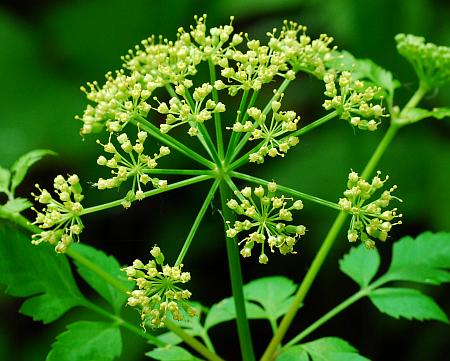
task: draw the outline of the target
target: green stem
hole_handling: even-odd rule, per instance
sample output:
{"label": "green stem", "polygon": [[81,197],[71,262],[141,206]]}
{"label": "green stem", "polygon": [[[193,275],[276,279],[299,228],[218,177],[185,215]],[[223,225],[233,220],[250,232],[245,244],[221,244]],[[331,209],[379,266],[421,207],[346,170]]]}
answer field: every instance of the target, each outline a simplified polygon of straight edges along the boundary
{"label": "green stem", "polygon": [[[272,102],[278,97],[280,93],[284,92],[288,85],[290,84],[291,80],[285,79],[284,80],[280,86],[266,105],[262,112],[262,114],[267,115],[270,111]],[[247,133],[242,139],[233,151],[230,161],[231,162],[233,161],[243,148],[251,136],[251,133]]]}
{"label": "green stem", "polygon": [[136,119],[131,120],[135,124],[139,123],[140,128],[148,132],[155,138],[186,156],[211,169],[214,169],[215,165],[214,163],[208,160],[185,145],[167,134],[162,134],[158,128],[147,120],[141,116],[137,116]]}
{"label": "green stem", "polygon": [[[236,122],[241,122],[242,124],[242,119],[247,115],[246,110],[250,107],[247,104],[247,100],[249,92],[247,89],[243,93],[240,103],[239,108],[237,113]],[[231,156],[236,145],[239,140],[241,133],[233,131],[228,145],[225,157],[225,161],[227,162]],[[250,101],[251,104],[253,98],[255,101],[257,96],[258,92],[254,92]]]}
{"label": "green stem", "polygon": [[[332,112],[301,128],[285,137],[280,140],[280,142],[286,141],[290,136],[298,136],[303,135],[315,128],[324,124],[335,117],[339,114],[335,111]],[[248,162],[249,155],[258,151],[264,143],[260,143],[254,147],[230,165],[230,169],[232,170],[236,169],[240,167]]]}
{"label": "green stem", "polygon": [[[245,302],[243,292],[243,285],[238,247],[236,238],[230,238],[226,237],[226,243],[230,276],[231,280],[232,292],[236,310],[236,318],[242,357],[243,361],[254,361],[255,359],[248,320],[246,315]],[[220,183],[220,193],[222,206],[222,210],[224,219],[232,221],[234,214],[226,205],[227,201],[231,196],[230,191],[225,182]]]}
{"label": "green stem", "polygon": [[207,332],[208,331],[204,331],[200,336],[201,337],[203,341],[206,346],[211,352],[216,353],[215,349]]}
{"label": "green stem", "polygon": [[215,172],[211,170],[179,169],[165,169],[153,168],[155,169],[151,169],[145,170],[145,173],[150,174],[174,175],[192,175],[190,176],[199,175],[215,175]]}
{"label": "green stem", "polygon": [[223,359],[211,351],[196,339],[185,332],[180,328],[170,321],[166,319],[164,322],[166,327],[175,334],[179,337],[186,343],[208,360],[213,361],[224,361]]}
{"label": "green stem", "polygon": [[407,117],[404,116],[406,111],[416,107],[429,90],[428,86],[425,83],[421,82],[418,89],[416,91],[398,115],[393,114],[391,121],[392,124],[395,124],[400,127],[406,125],[411,124],[411,120]]}
{"label": "green stem", "polygon": [[205,199],[199,212],[192,226],[183,246],[175,263],[175,266],[179,266],[182,262],[191,244],[197,230],[209,206],[220,183],[220,180],[215,180]]}
{"label": "green stem", "polygon": [[[286,139],[290,136],[299,136],[305,134],[314,129],[324,124],[330,120],[338,116],[338,112],[337,111],[333,111],[305,126],[295,131],[287,136]],[[283,141],[284,139],[280,140]]]}
{"label": "green stem", "polygon": [[302,282],[287,313],[283,318],[275,334],[269,344],[260,361],[267,361],[272,360],[273,355],[277,349],[293,320],[296,314],[318,273],[329,251],[340,231],[347,217],[347,213],[340,212],[329,231],[322,245],[313,261]]}
{"label": "green stem", "polygon": [[[166,188],[160,188],[151,190],[143,193],[145,198],[162,193],[175,189],[190,185],[210,179],[214,177],[213,175],[202,175],[191,178],[168,185]],[[81,215],[83,215],[100,211],[110,208],[118,206],[122,204],[123,199],[119,199],[114,201],[92,207],[84,208]]]}
{"label": "green stem", "polygon": [[145,338],[151,343],[159,347],[163,347],[167,345],[165,343],[154,336],[145,332],[140,328],[136,327],[120,317],[115,315],[108,312],[102,308],[89,301],[83,302],[83,306],[115,322],[120,326],[125,328],[139,336]]}
{"label": "green stem", "polygon": [[[224,147],[222,129],[221,118],[221,114],[215,111],[214,115],[214,119],[216,136],[216,140],[219,158],[224,160]],[[214,85],[216,78],[215,67],[211,59],[208,59],[209,72],[211,84]],[[213,100],[218,104],[219,100],[217,89],[213,87],[212,94]]]}
{"label": "green stem", "polygon": [[[288,193],[302,199],[317,203],[340,211],[340,207],[334,203],[296,190],[277,184],[277,190]],[[249,181],[258,184],[267,185],[271,182],[262,179],[238,172],[233,171],[229,172],[230,176]]]}
{"label": "green stem", "polygon": [[362,289],[335,307],[312,324],[292,339],[281,348],[284,349],[299,342],[322,325],[331,319],[357,301],[366,296],[368,293],[367,289]]}

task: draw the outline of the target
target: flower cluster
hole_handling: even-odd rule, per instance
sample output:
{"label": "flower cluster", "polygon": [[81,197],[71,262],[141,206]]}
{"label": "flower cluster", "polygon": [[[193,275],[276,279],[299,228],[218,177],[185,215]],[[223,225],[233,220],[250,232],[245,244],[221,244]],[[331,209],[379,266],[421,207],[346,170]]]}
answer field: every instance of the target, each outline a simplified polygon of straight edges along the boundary
{"label": "flower cluster", "polygon": [[154,246],[150,253],[154,259],[145,264],[138,259],[133,262],[133,265],[122,269],[127,275],[129,279],[136,282],[138,289],[129,292],[128,305],[140,308],[142,323],[143,328],[148,319],[152,327],[163,327],[167,316],[175,320],[182,320],[185,312],[191,316],[195,315],[195,309],[188,305],[187,300],[191,297],[191,292],[178,286],[181,283],[187,283],[190,279],[190,273],[181,271],[182,265],[171,267],[168,265],[164,265],[164,256],[159,247]]}
{"label": "flower cluster", "polygon": [[101,130],[106,125],[108,132],[118,132],[135,116],[145,117],[151,108],[146,101],[151,95],[153,88],[148,84],[141,81],[141,75],[137,73],[133,73],[129,75],[125,74],[124,70],[117,71],[114,77],[111,71],[106,74],[106,83],[100,88],[96,81],[87,84],[89,90],[81,86],[81,90],[86,93],[88,99],[96,104],[96,106],[88,105],[81,117],[75,117],[84,123],[80,133],[85,134]]}
{"label": "flower cluster", "polygon": [[[267,44],[249,38],[248,34],[234,33],[233,17],[228,25],[213,27],[208,30],[206,26],[206,16],[195,17],[196,24],[187,31],[179,27],[175,41],[153,36],[143,41],[124,57],[123,69],[106,75],[106,82],[102,87],[95,81],[82,88],[93,105],[88,105],[83,115],[77,118],[83,122],[82,133],[87,134],[105,127],[111,132],[120,132],[129,120],[146,118],[151,109],[168,116],[160,130],[167,132],[177,124],[190,123],[189,135],[197,134],[196,124],[210,118],[212,113],[222,112],[226,110],[222,103],[207,98],[213,87],[215,92],[226,89],[232,97],[240,91],[259,91],[264,84],[270,83],[277,77],[293,80],[296,72],[302,71],[310,73],[321,79],[325,73],[325,62],[331,55],[330,43],[333,39],[323,34],[317,39],[312,39],[306,35],[306,27],[293,22],[285,22],[280,32],[275,29],[267,34],[269,38]],[[195,87],[191,78],[196,75],[198,66],[203,60],[217,67],[220,78],[212,84],[205,84]],[[155,90],[163,87],[169,92],[171,99],[166,103]],[[156,104],[150,104],[149,99],[156,98]]]}
{"label": "flower cluster", "polygon": [[[301,200],[294,201],[290,198],[283,196],[279,197],[275,196],[277,186],[273,181],[267,185],[267,194],[263,186],[259,186],[255,188],[246,187],[234,193],[239,197],[240,202],[234,199],[228,201],[227,206],[239,215],[247,217],[244,221],[235,221],[232,228],[228,220],[227,237],[233,238],[241,232],[248,232],[247,236],[238,243],[240,244],[245,243],[240,253],[244,257],[250,257],[252,250],[256,243],[261,244],[261,250],[258,263],[265,264],[269,261],[264,249],[266,241],[272,253],[276,247],[281,254],[295,253],[293,248],[299,238],[305,234],[306,228],[302,225],[287,225],[286,222],[293,222],[293,216],[291,211],[303,209],[303,204]],[[256,203],[253,195],[256,196]]]}
{"label": "flower cluster", "polygon": [[333,70],[326,73],[323,78],[326,90],[323,94],[332,99],[326,99],[322,106],[327,110],[336,109],[341,119],[347,120],[352,125],[360,129],[372,131],[376,130],[379,123],[379,118],[384,116],[385,109],[379,104],[371,104],[375,97],[381,94],[382,89],[378,87],[366,86],[361,80],[352,80],[352,75],[348,70],[338,74]]}
{"label": "flower cluster", "polygon": [[[133,178],[132,192],[137,200],[141,200],[145,196],[141,185],[145,185],[150,182],[156,188],[163,188],[167,187],[167,181],[148,176],[147,172],[153,169],[158,165],[157,160],[162,157],[170,154],[170,148],[163,146],[160,147],[159,152],[151,156],[144,154],[144,144],[149,134],[144,131],[138,131],[135,144],[132,144],[125,132],[115,137],[121,148],[116,148],[111,141],[112,136],[111,134],[107,144],[102,145],[105,152],[112,155],[109,159],[102,155],[97,160],[97,164],[110,168],[113,175],[111,178],[105,179],[101,178],[97,181],[96,185],[99,190],[115,188],[120,186],[126,180],[131,177]],[[96,141],[100,144],[100,141]]]}
{"label": "flower cluster", "polygon": [[436,88],[443,85],[450,80],[450,47],[442,46],[438,46],[432,43],[425,43],[425,38],[416,36],[409,34],[398,34],[395,38],[397,45],[397,49],[401,55],[405,57],[412,65],[420,80],[423,83],[430,88]]}
{"label": "flower cluster", "polygon": [[283,137],[280,141],[280,137],[286,133],[295,131],[300,118],[294,111],[280,111],[282,94],[271,102],[271,106],[268,111],[272,110],[272,115],[270,121],[266,121],[266,113],[255,107],[252,107],[247,110],[247,115],[251,117],[253,121],[248,120],[243,123],[239,121],[233,125],[232,130],[236,132],[247,132],[252,134],[251,140],[262,140],[260,148],[256,152],[249,154],[249,161],[260,164],[264,162],[264,157],[268,155],[271,157],[282,156],[292,147],[299,143],[299,139],[294,136]]}
{"label": "flower cluster", "polygon": [[36,245],[45,242],[55,246],[56,253],[64,253],[74,241],[79,241],[79,236],[84,228],[80,218],[83,208],[80,202],[83,200],[82,189],[78,176],[74,174],[65,179],[62,175],[58,175],[54,180],[54,188],[59,200],[53,198],[51,194],[45,189],[41,189],[36,183],[36,186],[40,192],[40,195],[32,194],[38,202],[45,205],[41,212],[34,209],[37,214],[35,222],[40,228],[45,229],[41,233],[33,235],[32,243]]}
{"label": "flower cluster", "polygon": [[198,124],[201,124],[207,120],[211,119],[213,114],[225,112],[225,105],[220,102],[216,102],[211,99],[206,99],[213,90],[213,86],[209,83],[205,83],[194,89],[192,97],[190,95],[189,90],[193,85],[192,81],[186,80],[181,84],[175,85],[175,92],[180,96],[172,97],[169,101],[169,105],[165,102],[159,102],[155,96],[154,98],[159,104],[155,111],[166,116],[165,122],[159,126],[162,133],[166,133],[177,126],[187,123],[191,126],[188,131],[188,135],[195,136],[198,134]]}
{"label": "flower cluster", "polygon": [[359,238],[367,248],[375,248],[375,243],[374,239],[385,241],[393,225],[401,224],[401,220],[394,223],[391,222],[396,218],[402,217],[402,215],[396,213],[397,209],[387,210],[382,210],[389,206],[391,199],[402,200],[390,194],[398,187],[394,186],[389,189],[382,192],[379,198],[368,203],[367,202],[374,194],[378,190],[382,188],[388,177],[382,181],[379,170],[370,183],[359,176],[358,173],[352,171],[349,175],[347,185],[347,190],[343,193],[345,198],[340,198],[338,203],[342,210],[351,214],[352,218],[348,232],[348,240],[355,243]]}

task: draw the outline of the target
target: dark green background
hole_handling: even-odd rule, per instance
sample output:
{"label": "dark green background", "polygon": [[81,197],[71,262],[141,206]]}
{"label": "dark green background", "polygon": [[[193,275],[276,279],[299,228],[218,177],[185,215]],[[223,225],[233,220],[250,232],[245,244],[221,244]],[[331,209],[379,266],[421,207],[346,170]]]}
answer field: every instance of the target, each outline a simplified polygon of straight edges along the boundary
{"label": "dark green background", "polygon": [[[226,24],[230,15],[235,15],[235,28],[262,39],[266,31],[279,26],[284,18],[295,20],[307,25],[311,34],[327,33],[335,38],[335,44],[361,58],[369,58],[393,72],[402,82],[396,101],[401,105],[415,91],[417,80],[405,60],[397,55],[393,38],[396,33],[403,32],[426,36],[429,41],[450,46],[450,5],[445,1],[415,0],[333,0],[165,1],[135,0],[21,1],[9,0],[0,4],[0,165],[10,166],[17,157],[31,149],[48,148],[59,152],[59,157],[47,160],[34,167],[29,181],[18,191],[27,196],[35,182],[49,185],[56,174],[78,173],[84,180],[94,182],[104,172],[96,166],[95,159],[101,153],[93,137],[81,138],[78,133],[81,124],[74,120],[74,115],[83,113],[86,101],[78,86],[95,79],[102,81],[104,73],[121,65],[120,57],[132,46],[151,34],[162,34],[172,39],[179,26],[189,27],[194,14],[208,13],[208,25]],[[448,121],[427,120],[402,130],[378,167],[399,186],[397,194],[403,199],[404,225],[394,230],[392,240],[407,234],[415,235],[426,230],[450,230],[450,126]],[[167,251],[169,259],[174,259],[202,201],[204,190],[201,186],[161,196],[133,207],[127,213],[118,208],[87,220],[83,241],[115,255],[124,264],[138,257],[144,258],[152,244],[158,243]],[[361,170],[385,130],[370,134],[354,130],[341,121],[337,120],[303,138],[300,144],[282,161],[272,161],[248,171],[329,200],[336,200],[342,191],[349,169]],[[312,336],[340,336],[346,338],[366,356],[374,360],[443,360],[448,350],[449,328],[435,322],[396,321],[378,313],[367,301],[362,301],[349,312],[339,316]],[[193,277],[191,288],[195,298],[209,305],[231,294],[225,270],[224,245],[219,213],[211,209],[185,262]],[[10,297],[0,296],[0,360],[43,360],[55,336],[64,329],[66,323],[79,317],[79,311],[72,311],[55,325],[42,326],[17,313],[20,302]],[[255,260],[243,260],[245,282],[264,275],[284,274],[298,282],[336,214],[308,203],[302,221],[310,230],[299,246],[299,256],[272,256],[268,267],[259,266]],[[298,328],[303,327],[355,290],[355,286],[337,271],[337,261],[349,247],[343,236],[317,280],[298,321]],[[322,100],[320,83],[311,79],[303,78],[288,91],[286,101],[307,123],[323,113],[320,106]],[[232,324],[212,334],[213,340],[222,340],[217,350],[231,360],[237,360],[237,337]],[[140,360],[149,347],[124,332],[124,353],[121,360]],[[450,87],[429,96],[423,103],[429,107],[450,105]],[[255,343],[259,352],[270,336],[267,325],[255,323]],[[95,204],[120,196],[113,191],[99,195],[87,187],[87,204]],[[450,314],[449,291],[431,290],[443,308]],[[390,246],[388,242],[379,248],[388,261]],[[176,160],[178,166],[190,167],[189,163]]]}

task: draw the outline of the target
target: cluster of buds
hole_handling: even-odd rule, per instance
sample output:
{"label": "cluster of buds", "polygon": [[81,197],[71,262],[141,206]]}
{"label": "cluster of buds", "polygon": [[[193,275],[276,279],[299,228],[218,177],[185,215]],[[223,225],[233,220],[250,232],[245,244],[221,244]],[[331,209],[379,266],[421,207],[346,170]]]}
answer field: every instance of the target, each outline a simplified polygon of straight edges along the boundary
{"label": "cluster of buds", "polygon": [[345,198],[340,198],[338,203],[342,211],[350,213],[352,217],[347,237],[350,242],[355,242],[359,239],[368,248],[375,248],[375,243],[374,239],[385,241],[393,225],[401,224],[401,220],[392,224],[393,219],[402,217],[402,215],[397,213],[397,208],[390,210],[382,210],[388,207],[392,199],[401,200],[390,194],[398,187],[394,186],[389,189],[382,192],[378,199],[368,202],[377,190],[381,189],[388,178],[388,176],[382,181],[379,170],[370,183],[359,176],[358,173],[352,171],[349,175],[347,185],[347,190],[343,193]]}
{"label": "cluster of buds", "polygon": [[385,109],[379,104],[370,103],[381,93],[382,89],[378,87],[366,86],[361,80],[352,80],[352,74],[348,71],[344,71],[338,75],[335,71],[330,71],[325,74],[323,78],[326,90],[324,94],[331,99],[324,100],[323,107],[327,110],[336,109],[341,119],[347,120],[350,124],[360,129],[372,131],[376,130],[380,123],[379,119],[385,115]]}
{"label": "cluster of buds", "polygon": [[226,111],[224,104],[207,98],[213,90],[213,86],[209,83],[205,83],[194,89],[191,100],[189,90],[193,85],[192,81],[186,80],[175,86],[175,92],[181,97],[172,97],[167,104],[166,102],[159,102],[155,96],[154,98],[159,104],[155,111],[166,116],[165,122],[159,126],[162,133],[166,133],[175,127],[186,123],[190,125],[188,132],[189,135],[194,136],[198,135],[198,124],[204,123],[207,120],[211,119],[214,113],[221,113]]}
{"label": "cluster of buds", "polygon": [[84,198],[78,176],[74,174],[65,179],[62,175],[58,175],[54,180],[54,188],[55,192],[58,196],[59,200],[53,198],[51,194],[45,189],[41,189],[37,183],[36,186],[41,194],[32,194],[38,202],[45,206],[40,212],[33,208],[37,213],[35,223],[44,230],[38,234],[33,235],[32,244],[38,245],[43,242],[47,242],[55,247],[56,253],[64,253],[74,241],[79,241],[79,236],[84,228],[80,216],[82,215],[83,209],[81,202]]}
{"label": "cluster of buds", "polygon": [[263,186],[259,186],[255,188],[246,187],[234,194],[241,200],[239,201],[232,199],[227,202],[227,206],[237,214],[248,218],[243,221],[235,221],[232,228],[229,221],[227,222],[228,228],[226,235],[230,238],[236,237],[239,233],[244,232],[248,234],[238,243],[244,245],[240,253],[244,257],[250,257],[255,244],[261,244],[261,249],[258,263],[265,264],[269,261],[265,251],[266,242],[272,253],[276,247],[281,254],[295,253],[294,246],[300,237],[305,234],[306,230],[305,226],[301,225],[288,225],[287,222],[292,222],[293,218],[292,211],[303,209],[303,204],[301,200],[292,201],[294,199],[283,196],[279,197],[276,196],[277,185],[273,181],[267,185],[267,193]]}
{"label": "cluster of buds", "polygon": [[84,122],[81,131],[82,135],[101,130],[105,125],[109,132],[116,132],[121,130],[133,116],[139,116],[145,117],[152,108],[146,101],[152,93],[153,89],[140,81],[140,76],[137,72],[130,75],[126,75],[124,70],[116,71],[115,78],[111,72],[106,74],[106,83],[100,88],[96,81],[87,84],[89,89],[81,86],[81,90],[86,93],[88,99],[96,104],[95,106],[89,105],[85,110],[82,116],[78,116],[75,118]]}
{"label": "cluster of buds", "polygon": [[331,57],[332,52],[337,47],[329,47],[334,39],[325,34],[321,34],[318,39],[311,39],[306,33],[307,27],[292,21],[285,21],[278,38],[276,35],[276,28],[272,33],[268,33],[270,40],[268,44],[269,48],[274,52],[282,54],[294,72],[303,71],[311,74],[320,79],[323,77],[326,71],[326,63]]}
{"label": "cluster of buds", "polygon": [[[159,152],[151,156],[144,154],[144,143],[148,136],[148,133],[144,131],[138,131],[136,140],[134,146],[125,132],[115,137],[120,146],[116,148],[111,141],[112,136],[111,134],[107,144],[102,145],[105,152],[112,155],[109,159],[102,155],[97,160],[97,164],[110,168],[113,176],[107,179],[100,178],[95,185],[99,190],[116,188],[129,178],[133,177],[132,193],[137,200],[142,200],[145,196],[142,186],[150,182],[155,188],[163,188],[167,187],[167,181],[152,177],[147,173],[158,165],[157,160],[162,157],[170,154],[170,148],[163,146],[160,147]],[[96,141],[100,144],[100,141]]]}
{"label": "cluster of buds", "polygon": [[190,316],[194,316],[196,312],[187,302],[191,295],[190,291],[180,288],[178,284],[187,283],[190,279],[190,273],[181,271],[182,265],[172,267],[164,263],[164,256],[159,247],[155,246],[150,253],[154,259],[145,264],[141,261],[136,259],[131,266],[123,268],[122,271],[126,272],[128,279],[136,282],[137,288],[129,293],[128,305],[139,309],[141,314],[142,326],[145,327],[146,322],[149,321],[152,327],[163,327],[165,320],[169,317],[174,320],[180,320],[184,319],[186,313]]}
{"label": "cluster of buds", "polygon": [[395,37],[398,52],[410,62],[422,83],[427,85],[430,88],[436,88],[441,86],[450,81],[450,48],[445,46],[438,46],[432,43],[425,43],[425,38],[416,36],[409,34],[399,34]]}
{"label": "cluster of buds", "polygon": [[[284,157],[285,153],[292,147],[298,144],[299,139],[294,136],[281,137],[287,133],[297,130],[297,125],[300,119],[294,111],[280,111],[281,103],[279,99],[274,99],[271,104],[272,115],[270,121],[266,121],[266,115],[259,108],[252,107],[247,110],[247,114],[254,120],[252,121],[248,120],[243,123],[237,121],[231,129],[236,132],[249,132],[252,136],[249,140],[262,140],[260,148],[256,152],[249,154],[249,161],[260,164],[264,162],[265,156],[275,157],[280,156]],[[280,98],[284,95],[281,93]]]}

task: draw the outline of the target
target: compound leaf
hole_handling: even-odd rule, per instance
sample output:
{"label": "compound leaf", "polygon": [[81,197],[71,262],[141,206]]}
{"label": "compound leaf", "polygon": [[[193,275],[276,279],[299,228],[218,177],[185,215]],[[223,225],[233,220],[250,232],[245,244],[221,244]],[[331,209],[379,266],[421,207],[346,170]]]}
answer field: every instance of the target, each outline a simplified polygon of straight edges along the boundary
{"label": "compound leaf", "polygon": [[448,323],[448,318],[441,308],[435,303],[433,299],[423,294],[418,290],[407,288],[379,288],[370,293],[369,297],[372,302],[380,311],[389,315],[395,318],[403,317],[407,319],[414,319],[421,320],[432,319]]}
{"label": "compound leaf", "polygon": [[419,121],[423,119],[430,118],[442,119],[450,116],[450,108],[446,108],[435,108],[431,110],[420,108],[407,108],[402,112],[402,117],[408,120],[408,123],[414,123]]}
{"label": "compound leaf", "polygon": [[31,245],[30,237],[9,224],[0,221],[0,283],[6,285],[6,293],[18,297],[29,297],[23,304],[20,310],[23,314],[30,316],[35,320],[40,320],[46,323],[52,322],[74,306],[81,305],[84,300],[76,285],[68,262],[65,256],[56,254],[52,247]]}
{"label": "compound leaf", "polygon": [[339,263],[341,271],[351,278],[362,287],[364,287],[368,285],[377,272],[380,264],[380,258],[377,249],[367,249],[362,244],[357,247],[353,247],[348,254],[347,254],[341,259]]}
{"label": "compound leaf", "polygon": [[450,282],[450,246],[450,233],[442,232],[438,233],[424,232],[415,239],[408,237],[404,237],[393,245],[393,252],[392,261],[389,269],[385,276],[389,280],[394,280],[411,281],[432,284],[439,284],[445,282]]}
{"label": "compound leaf", "polygon": [[52,345],[52,349],[45,360],[47,361],[111,361],[122,353],[122,341],[120,331],[118,326],[111,323],[103,322],[81,321],[73,323],[68,326],[66,331],[59,335],[56,342]]}
{"label": "compound leaf", "polygon": [[247,300],[255,302],[261,305],[266,315],[265,318],[275,320],[286,313],[292,301],[292,296],[298,286],[288,278],[280,276],[274,276],[272,277],[265,277],[252,281],[244,286],[244,295]]}
{"label": "compound leaf", "polygon": [[194,356],[189,352],[183,348],[178,346],[171,345],[167,345],[167,346],[155,349],[146,353],[145,355],[152,358],[156,360],[169,361],[200,361],[200,359]]}
{"label": "compound leaf", "polygon": [[357,350],[344,340],[336,337],[325,337],[314,341],[291,347],[281,354],[275,361],[309,361],[307,360],[316,361],[368,361],[368,359],[358,354]]}
{"label": "compound leaf", "polygon": [[[117,314],[127,299],[127,295],[123,292],[119,291],[97,275],[74,257],[74,262],[76,265],[79,273],[83,279],[107,301],[112,305]],[[103,252],[84,244],[74,244],[73,249],[78,252],[98,266],[105,272],[122,282],[124,286],[131,290],[133,283],[127,280],[125,273],[120,270],[120,265],[116,259],[112,256],[108,256]]]}
{"label": "compound leaf", "polygon": [[33,150],[25,154],[18,159],[12,166],[11,171],[13,174],[11,182],[11,192],[14,193],[15,188],[21,183],[25,176],[31,166],[42,158],[46,155],[56,155],[56,153],[50,150],[40,149],[36,149],[38,150]]}

